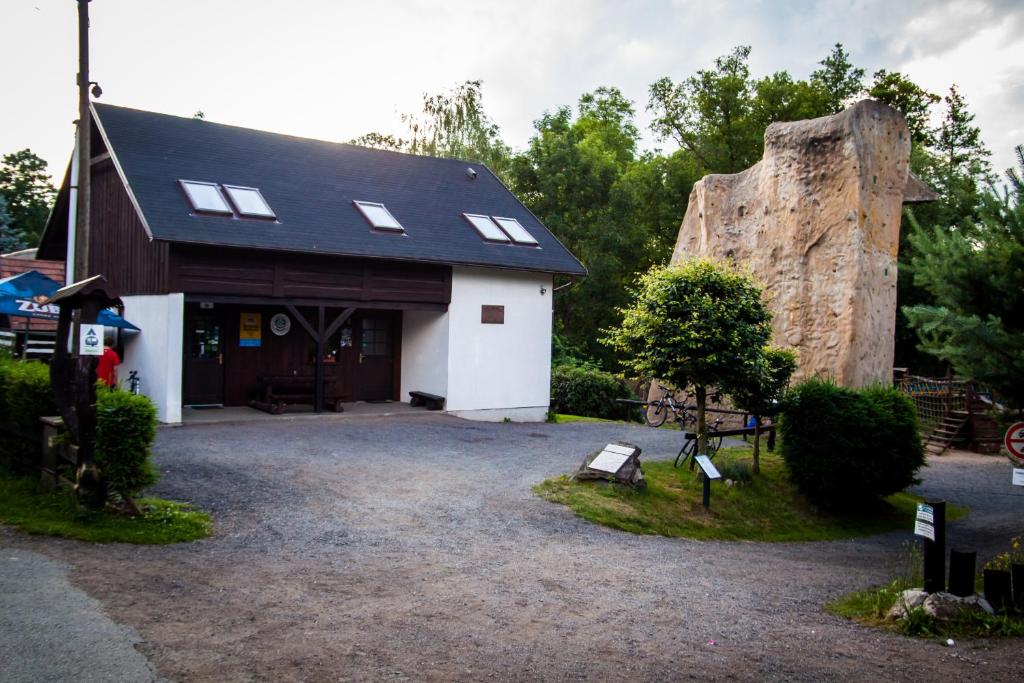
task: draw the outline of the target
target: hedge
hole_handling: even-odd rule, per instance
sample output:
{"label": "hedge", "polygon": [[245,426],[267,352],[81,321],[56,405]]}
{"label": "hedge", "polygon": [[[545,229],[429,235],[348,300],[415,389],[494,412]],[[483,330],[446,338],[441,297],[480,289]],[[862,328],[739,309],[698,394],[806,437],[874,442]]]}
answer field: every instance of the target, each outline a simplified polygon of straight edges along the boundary
{"label": "hedge", "polygon": [[597,369],[570,365],[562,365],[552,368],[551,385],[551,410],[556,413],[560,413],[608,419],[620,419],[624,412],[623,407],[614,400],[620,398],[634,398],[631,390],[625,382],[611,374]]}
{"label": "hedge", "polygon": [[[157,473],[151,462],[151,448],[155,438],[156,409],[147,397],[133,395],[125,391],[97,386],[97,424],[96,461],[106,476],[109,488],[125,496],[131,497],[157,481]],[[0,428],[0,451],[6,464],[18,473],[37,473],[40,458],[41,436],[40,416],[58,415],[51,389],[48,365],[34,361],[17,361],[0,355]]]}
{"label": "hedge", "polygon": [[924,452],[919,434],[916,411],[911,401],[896,389],[878,386],[860,390],[851,390],[820,379],[810,379],[793,388],[785,398],[779,427],[783,456],[790,478],[805,495],[820,506],[841,509],[869,502],[902,490],[917,482],[916,473],[924,463]]}

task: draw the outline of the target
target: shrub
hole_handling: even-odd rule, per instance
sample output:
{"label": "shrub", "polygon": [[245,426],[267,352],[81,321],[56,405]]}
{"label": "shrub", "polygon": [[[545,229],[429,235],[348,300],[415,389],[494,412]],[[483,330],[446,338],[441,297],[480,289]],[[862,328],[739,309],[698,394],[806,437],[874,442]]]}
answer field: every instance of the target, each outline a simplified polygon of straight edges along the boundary
{"label": "shrub", "polygon": [[133,497],[145,488],[157,482],[158,475],[151,461],[151,449],[156,433],[156,408],[148,397],[97,385],[97,412],[96,461],[106,478],[109,488],[126,497]]}
{"label": "shrub", "polygon": [[828,381],[812,379],[802,383],[789,392],[784,400],[780,431],[783,457],[791,479],[804,494],[822,507],[845,508],[897,492],[916,482],[915,474],[925,461],[914,406],[906,396],[892,388],[874,387],[858,391],[839,387]]}
{"label": "shrub", "polygon": [[40,454],[41,426],[38,417],[57,414],[50,386],[49,367],[45,364],[35,361],[16,361],[6,355],[0,356],[0,434],[0,458],[10,467],[21,474],[31,472],[38,466]]}
{"label": "shrub", "polygon": [[623,407],[614,401],[619,398],[633,398],[632,393],[624,381],[607,372],[591,368],[563,365],[553,368],[551,380],[551,408],[554,412],[609,419],[619,419],[624,413]]}

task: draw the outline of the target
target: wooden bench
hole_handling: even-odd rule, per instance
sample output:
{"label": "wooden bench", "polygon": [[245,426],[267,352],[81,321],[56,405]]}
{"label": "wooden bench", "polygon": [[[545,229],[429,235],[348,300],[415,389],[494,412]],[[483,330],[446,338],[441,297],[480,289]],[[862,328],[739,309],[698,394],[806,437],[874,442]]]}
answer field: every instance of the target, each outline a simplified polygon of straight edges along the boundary
{"label": "wooden bench", "polygon": [[[315,405],[315,378],[308,376],[262,376],[258,378],[261,385],[259,398],[250,401],[250,406],[275,415],[283,414],[289,405],[303,404],[308,405]],[[336,381],[325,378],[323,406],[336,412],[343,412],[343,400],[337,387]]]}
{"label": "wooden bench", "polygon": [[419,391],[410,391],[410,406],[415,407],[426,406],[427,410],[442,410],[444,406],[445,397]]}

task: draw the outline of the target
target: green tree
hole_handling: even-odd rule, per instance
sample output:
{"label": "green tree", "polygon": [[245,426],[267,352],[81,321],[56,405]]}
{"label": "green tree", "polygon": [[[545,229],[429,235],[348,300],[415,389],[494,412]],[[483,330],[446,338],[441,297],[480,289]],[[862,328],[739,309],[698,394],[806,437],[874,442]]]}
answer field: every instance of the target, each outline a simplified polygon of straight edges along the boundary
{"label": "green tree", "polygon": [[418,113],[402,114],[401,120],[407,129],[407,138],[371,132],[352,140],[353,144],[406,152],[419,155],[460,159],[486,164],[494,173],[507,182],[511,153],[509,147],[502,141],[499,128],[486,114],[483,104],[482,80],[470,80],[460,84],[449,91],[433,94],[424,94],[422,110]]}
{"label": "green tree", "polygon": [[791,377],[797,366],[797,357],[793,350],[770,347],[764,350],[760,357],[751,366],[748,373],[727,387],[728,394],[738,408],[748,411],[755,417],[755,431],[753,445],[753,474],[760,474],[759,459],[761,417],[775,414],[787,388]]}
{"label": "green tree", "polygon": [[[922,350],[950,364],[957,374],[989,385],[1014,408],[1024,410],[1024,187],[1017,172],[1007,172],[1009,187],[1000,194],[994,187],[983,198],[980,221],[970,229],[945,229],[940,226],[915,229],[910,238],[915,250],[911,265],[914,281],[931,295],[932,303],[905,308],[905,312],[918,334]],[[1024,145],[1016,148],[1022,172],[1024,168]]]}
{"label": "green tree", "polygon": [[24,240],[20,233],[13,228],[11,215],[7,212],[6,201],[2,195],[0,195],[0,254],[4,254],[26,248]]}
{"label": "green tree", "polygon": [[47,163],[27,148],[4,156],[0,162],[0,195],[6,200],[8,212],[12,219],[13,228],[20,233],[25,243],[32,245],[38,244],[46,223],[56,192],[47,173]]}
{"label": "green tree", "polygon": [[868,91],[869,96],[887,104],[904,114],[913,144],[931,145],[935,143],[934,133],[930,127],[931,107],[942,100],[939,96],[925,90],[898,72],[890,72],[883,69],[874,73],[873,82]]}
{"label": "green tree", "polygon": [[843,110],[851,101],[863,93],[865,70],[853,66],[846,51],[841,43],[836,43],[831,53],[819,63],[822,67],[811,74],[810,83],[823,94],[823,109],[826,114],[834,114]]}
{"label": "green tree", "polygon": [[990,153],[981,140],[980,129],[972,124],[975,117],[968,109],[966,102],[954,84],[945,98],[946,107],[941,124],[937,132],[935,150],[938,162],[932,179],[933,187],[940,191],[952,225],[955,219],[975,218],[980,207],[981,190],[991,178],[991,167],[988,160]]}
{"label": "green tree", "polygon": [[730,265],[695,259],[674,267],[654,267],[640,277],[635,288],[633,303],[621,311],[623,318],[621,326],[606,331],[604,341],[622,354],[623,365],[637,378],[666,380],[677,387],[694,387],[697,404],[698,453],[707,453],[706,401],[709,388],[750,386],[750,377],[758,375],[771,335],[771,315],[761,298],[761,291],[749,276]]}

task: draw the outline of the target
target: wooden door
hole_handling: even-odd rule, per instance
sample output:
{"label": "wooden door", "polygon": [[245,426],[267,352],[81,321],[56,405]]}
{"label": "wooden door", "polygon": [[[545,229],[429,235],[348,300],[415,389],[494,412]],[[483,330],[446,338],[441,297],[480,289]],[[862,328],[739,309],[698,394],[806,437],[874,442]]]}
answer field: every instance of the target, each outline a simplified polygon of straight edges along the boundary
{"label": "wooden door", "polygon": [[355,351],[359,352],[356,360],[354,378],[354,391],[356,400],[385,400],[393,398],[394,358],[396,344],[394,318],[390,313],[365,313],[356,320],[357,337]]}
{"label": "wooden door", "polygon": [[223,336],[224,328],[222,311],[193,308],[186,316],[185,324],[183,405],[222,405],[224,401],[224,372],[223,363],[224,341]]}

